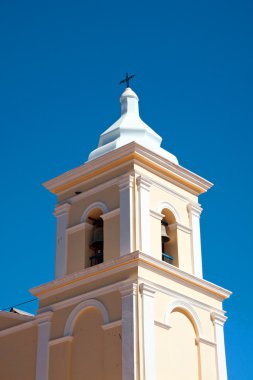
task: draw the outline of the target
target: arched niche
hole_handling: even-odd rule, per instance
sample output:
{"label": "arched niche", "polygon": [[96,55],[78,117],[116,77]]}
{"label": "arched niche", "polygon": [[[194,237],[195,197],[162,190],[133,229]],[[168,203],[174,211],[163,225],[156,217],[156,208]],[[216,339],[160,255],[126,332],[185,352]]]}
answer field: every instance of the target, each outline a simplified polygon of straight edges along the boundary
{"label": "arched niche", "polygon": [[[177,221],[180,219],[176,211],[170,204],[166,203],[162,203],[161,207],[164,207],[160,210],[163,217],[161,221],[161,229],[162,231],[161,236],[162,256],[162,260],[177,267],[179,266],[178,253],[178,248],[177,225]],[[167,241],[166,239],[167,236]]]}
{"label": "arched niche", "polygon": [[104,380],[104,356],[105,352],[104,341],[104,332],[101,326],[109,322],[108,313],[104,305],[100,302],[96,300],[89,300],[83,302],[75,307],[68,318],[65,329],[65,335],[69,335],[73,336],[73,340],[71,344],[71,353],[70,378],[77,380],[89,379]]}
{"label": "arched niche", "polygon": [[[103,229],[103,219],[100,217],[104,214],[108,212],[108,208],[106,204],[99,201],[100,202],[95,202],[88,206],[83,213],[81,218],[81,222],[85,222],[87,226],[89,225],[90,227],[85,229],[85,246],[84,253],[85,251],[84,264],[85,268],[102,263],[104,259],[104,246],[103,242],[104,238]],[[98,247],[93,244],[93,243],[98,237],[101,242]]]}
{"label": "arched niche", "polygon": [[105,324],[109,322],[109,317],[108,312],[103,303],[97,300],[91,299],[92,300],[87,300],[82,302],[75,307],[70,314],[65,325],[64,336],[72,336],[74,326],[77,319],[80,314],[81,313],[85,310],[89,308],[96,308],[101,314],[103,319],[103,323]]}
{"label": "arched niche", "polygon": [[157,366],[160,374],[159,379],[162,380],[166,380],[168,375],[172,378],[183,380],[195,380],[200,378],[200,352],[199,347],[196,343],[196,338],[202,337],[202,328],[201,323],[197,314],[193,307],[186,302],[179,300],[175,300],[169,304],[164,314],[164,323],[168,326],[168,330],[162,334],[157,330],[157,345],[162,348],[157,356]]}

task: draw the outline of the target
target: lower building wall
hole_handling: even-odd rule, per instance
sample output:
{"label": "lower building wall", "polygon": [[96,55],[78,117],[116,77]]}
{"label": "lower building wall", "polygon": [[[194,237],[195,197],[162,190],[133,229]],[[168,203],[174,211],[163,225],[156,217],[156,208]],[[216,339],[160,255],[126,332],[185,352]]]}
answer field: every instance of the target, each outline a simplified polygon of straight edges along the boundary
{"label": "lower building wall", "polygon": [[35,380],[36,364],[37,342],[37,326],[32,326],[32,327],[18,331],[12,334],[5,335],[0,338],[0,380]]}

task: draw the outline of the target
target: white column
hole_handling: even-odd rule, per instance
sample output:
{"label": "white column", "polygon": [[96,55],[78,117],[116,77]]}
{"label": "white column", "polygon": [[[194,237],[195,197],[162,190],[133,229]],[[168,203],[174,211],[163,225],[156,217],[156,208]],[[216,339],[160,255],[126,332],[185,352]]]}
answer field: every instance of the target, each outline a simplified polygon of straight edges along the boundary
{"label": "white column", "polygon": [[129,253],[133,251],[133,192],[134,176],[128,175],[121,178],[119,183],[120,197],[120,254],[121,256]]}
{"label": "white column", "polygon": [[218,376],[218,380],[227,380],[227,376],[226,357],[225,351],[224,330],[224,324],[227,319],[227,317],[214,312],[211,315],[211,316],[213,323],[215,332],[216,348],[217,368]]}
{"label": "white column", "polygon": [[202,210],[201,206],[190,204],[189,203],[187,207],[188,211],[190,220],[190,224],[192,231],[192,251],[193,267],[193,271],[194,275],[200,278],[204,277],[203,276],[202,265],[201,240],[200,229],[200,217]]}
{"label": "white column", "polygon": [[139,238],[140,246],[139,248],[142,253],[150,254],[151,250],[150,243],[150,232],[151,234],[150,227],[150,192],[151,182],[147,179],[141,176],[137,177],[137,187],[139,195],[139,228],[140,236]]}
{"label": "white column", "polygon": [[55,277],[57,278],[65,276],[67,272],[67,258],[68,242],[67,235],[66,231],[68,227],[68,221],[69,213],[71,205],[66,203],[56,207],[54,212],[54,216],[55,216],[57,220],[56,233],[56,250],[55,273]]}
{"label": "white column", "polygon": [[50,336],[51,320],[53,313],[51,312],[45,312],[47,313],[39,314],[35,317],[38,322],[38,337],[37,350],[36,373],[36,380],[48,380],[49,362],[49,344]]}
{"label": "white column", "polygon": [[136,326],[137,321],[136,308],[136,302],[137,285],[133,283],[121,287],[120,289],[122,300],[122,380],[137,380],[137,359]]}
{"label": "white column", "polygon": [[154,325],[155,327],[154,320],[154,299],[155,291],[150,287],[143,283],[140,286],[140,290],[142,294],[142,313],[143,335],[143,349],[144,371],[144,380],[156,380],[155,355],[155,334]]}

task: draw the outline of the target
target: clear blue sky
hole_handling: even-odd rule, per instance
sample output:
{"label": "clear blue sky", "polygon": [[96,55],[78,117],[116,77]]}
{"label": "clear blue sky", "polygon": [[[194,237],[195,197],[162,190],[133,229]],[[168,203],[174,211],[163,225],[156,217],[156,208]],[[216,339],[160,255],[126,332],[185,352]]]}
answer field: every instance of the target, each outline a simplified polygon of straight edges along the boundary
{"label": "clear blue sky", "polygon": [[133,86],[140,98],[141,117],[163,137],[163,146],[178,157],[180,164],[215,183],[215,187],[199,199],[205,209],[201,217],[204,277],[209,280],[233,291],[233,296],[224,305],[229,317],[225,330],[229,380],[251,380],[253,376],[252,345],[253,336],[251,283],[253,262],[252,251],[252,131],[253,113],[252,109],[253,91],[253,2],[244,0],[154,1],[56,1],[3,1],[0,6],[0,62],[1,188],[1,308],[32,298],[27,289],[54,279],[55,222],[52,213],[56,199],[42,187],[41,183],[83,163],[91,150],[97,146],[99,135],[119,117],[119,97],[122,90],[118,84],[126,71],[137,74]]}

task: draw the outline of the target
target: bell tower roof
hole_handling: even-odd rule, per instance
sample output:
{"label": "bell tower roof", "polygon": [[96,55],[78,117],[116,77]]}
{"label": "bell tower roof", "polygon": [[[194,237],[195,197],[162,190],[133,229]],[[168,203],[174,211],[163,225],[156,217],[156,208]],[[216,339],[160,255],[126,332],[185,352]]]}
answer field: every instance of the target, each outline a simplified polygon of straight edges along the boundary
{"label": "bell tower roof", "polygon": [[121,108],[121,117],[110,127],[100,135],[98,148],[94,150],[90,153],[88,161],[90,161],[107,153],[132,142],[135,142],[147,148],[174,163],[178,164],[178,161],[176,157],[162,148],[161,147],[162,138],[144,122],[141,119],[139,115],[139,99],[136,93],[129,87],[127,87],[122,94],[120,98]]}

